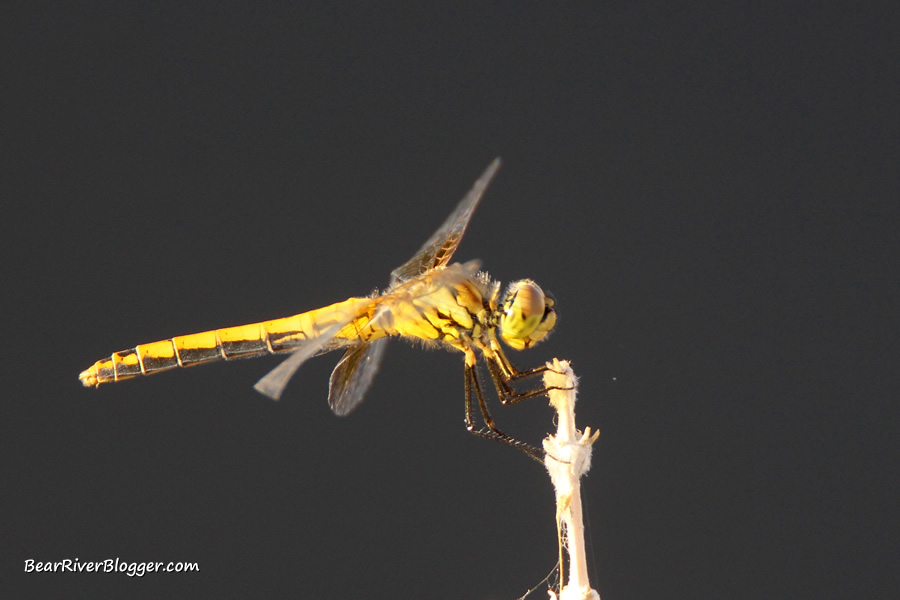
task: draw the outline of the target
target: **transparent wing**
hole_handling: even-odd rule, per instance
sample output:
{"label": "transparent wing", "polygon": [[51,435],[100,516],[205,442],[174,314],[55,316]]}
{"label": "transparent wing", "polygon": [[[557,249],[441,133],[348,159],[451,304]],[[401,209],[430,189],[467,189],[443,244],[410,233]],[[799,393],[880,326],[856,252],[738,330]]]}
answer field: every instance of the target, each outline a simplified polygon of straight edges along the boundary
{"label": "transparent wing", "polygon": [[262,378],[254,385],[254,389],[274,400],[279,400],[289,380],[306,360],[326,350],[340,330],[352,322],[355,316],[349,314],[347,318],[336,323],[320,335],[302,344],[286,359]]}
{"label": "transparent wing", "polygon": [[432,269],[448,264],[463,236],[467,226],[480,200],[499,167],[501,163],[499,156],[491,163],[443,224],[408,262],[392,271],[391,284],[410,279],[423,274]]}
{"label": "transparent wing", "polygon": [[[288,358],[268,373],[254,385],[254,389],[260,393],[274,400],[279,400],[288,382],[304,362],[312,357],[347,345],[347,340],[340,343],[335,343],[335,338],[340,331],[354,321],[357,315],[352,312],[347,312],[342,318],[338,318],[334,324],[318,336],[298,345]],[[398,293],[383,296],[375,300],[381,305],[371,320],[372,323],[380,322],[389,312],[391,300],[400,297]],[[367,361],[371,373],[362,372],[358,377],[361,381],[367,381],[365,388],[360,390],[360,396],[366,391],[378,367],[377,362],[380,361],[381,348],[375,358],[375,362]],[[354,406],[359,404],[361,397],[355,400]],[[346,375],[351,378],[354,374],[350,372]],[[356,366],[361,362],[356,360]]]}
{"label": "transparent wing", "polygon": [[336,415],[345,416],[351,413],[363,400],[379,368],[382,357],[387,345],[388,338],[383,338],[372,343],[362,343],[348,349],[334,369],[330,378],[329,387],[329,406]]}
{"label": "transparent wing", "polygon": [[[329,387],[329,405],[334,413],[339,416],[346,416],[361,404],[379,368],[389,338],[383,338],[371,343],[360,343],[349,348],[336,366],[331,375]],[[480,267],[480,261],[473,260],[463,264],[455,264],[437,271],[432,270],[411,280],[401,283],[380,299],[381,305],[373,317],[371,323],[384,326],[393,317],[389,309],[397,302],[410,302],[414,296],[413,289],[419,294],[430,294],[442,286],[452,286],[475,275]]]}
{"label": "transparent wing", "polygon": [[[442,225],[409,261],[391,272],[391,292],[380,300],[385,300],[372,322],[390,318],[390,305],[405,295],[421,278],[428,277],[426,289],[442,285],[452,285],[462,278],[474,276],[480,263],[473,261],[452,267],[438,274],[430,273],[436,268],[446,266],[459,245],[475,209],[501,163],[499,156],[488,167]],[[332,410],[339,415],[347,415],[361,403],[378,370],[387,340],[379,340],[371,344],[362,343],[347,350],[333,372],[330,380],[329,401]],[[339,331],[353,321],[354,315],[348,314],[346,318],[336,323],[321,335],[301,345],[285,360],[256,383],[253,388],[276,401],[280,398],[289,380],[306,360],[320,353],[336,349],[332,342]]]}

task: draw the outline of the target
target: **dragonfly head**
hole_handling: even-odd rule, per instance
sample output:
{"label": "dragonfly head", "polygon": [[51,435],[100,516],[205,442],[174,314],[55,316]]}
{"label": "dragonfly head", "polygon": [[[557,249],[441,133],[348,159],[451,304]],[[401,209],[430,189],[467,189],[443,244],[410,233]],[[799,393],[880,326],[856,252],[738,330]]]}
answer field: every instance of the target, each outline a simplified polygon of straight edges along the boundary
{"label": "dragonfly head", "polygon": [[500,335],[504,342],[512,348],[519,350],[529,348],[546,337],[556,324],[555,302],[552,297],[544,293],[535,282],[525,279],[510,284],[505,297],[499,322]]}

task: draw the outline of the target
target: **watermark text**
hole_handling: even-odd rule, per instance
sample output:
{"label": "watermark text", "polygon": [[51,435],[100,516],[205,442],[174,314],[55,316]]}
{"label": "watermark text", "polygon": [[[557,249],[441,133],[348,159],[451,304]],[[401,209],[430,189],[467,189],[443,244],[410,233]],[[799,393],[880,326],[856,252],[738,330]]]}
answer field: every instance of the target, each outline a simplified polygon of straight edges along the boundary
{"label": "watermark text", "polygon": [[183,562],[132,562],[124,561],[118,558],[99,561],[84,561],[76,558],[57,561],[40,561],[32,559],[25,559],[25,572],[86,572],[109,573],[123,573],[132,577],[142,577],[149,573],[164,573],[199,572],[199,563]]}

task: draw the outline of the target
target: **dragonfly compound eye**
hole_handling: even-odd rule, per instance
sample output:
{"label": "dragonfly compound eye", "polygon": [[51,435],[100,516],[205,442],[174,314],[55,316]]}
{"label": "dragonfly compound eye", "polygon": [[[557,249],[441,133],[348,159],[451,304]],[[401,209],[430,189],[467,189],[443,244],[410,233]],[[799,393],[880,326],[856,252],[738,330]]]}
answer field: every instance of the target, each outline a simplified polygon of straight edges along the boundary
{"label": "dragonfly compound eye", "polygon": [[529,347],[544,338],[555,325],[556,319],[552,298],[546,296],[539,286],[531,280],[523,280],[512,283],[509,287],[503,306],[503,310],[500,319],[500,331],[502,339],[511,347],[515,349],[524,349]]}

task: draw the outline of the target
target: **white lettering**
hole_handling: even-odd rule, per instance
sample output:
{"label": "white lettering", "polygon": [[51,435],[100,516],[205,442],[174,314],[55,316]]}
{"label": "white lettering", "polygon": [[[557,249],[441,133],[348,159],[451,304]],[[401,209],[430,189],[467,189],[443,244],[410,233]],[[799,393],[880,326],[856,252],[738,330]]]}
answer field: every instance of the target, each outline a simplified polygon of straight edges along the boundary
{"label": "white lettering", "polygon": [[147,573],[200,571],[198,563],[182,562],[126,562],[117,557],[98,561],[81,561],[78,557],[74,559],[64,559],[57,561],[41,561],[34,559],[24,559],[24,569],[25,573],[39,572],[87,572],[124,573],[130,577],[144,577]]}

